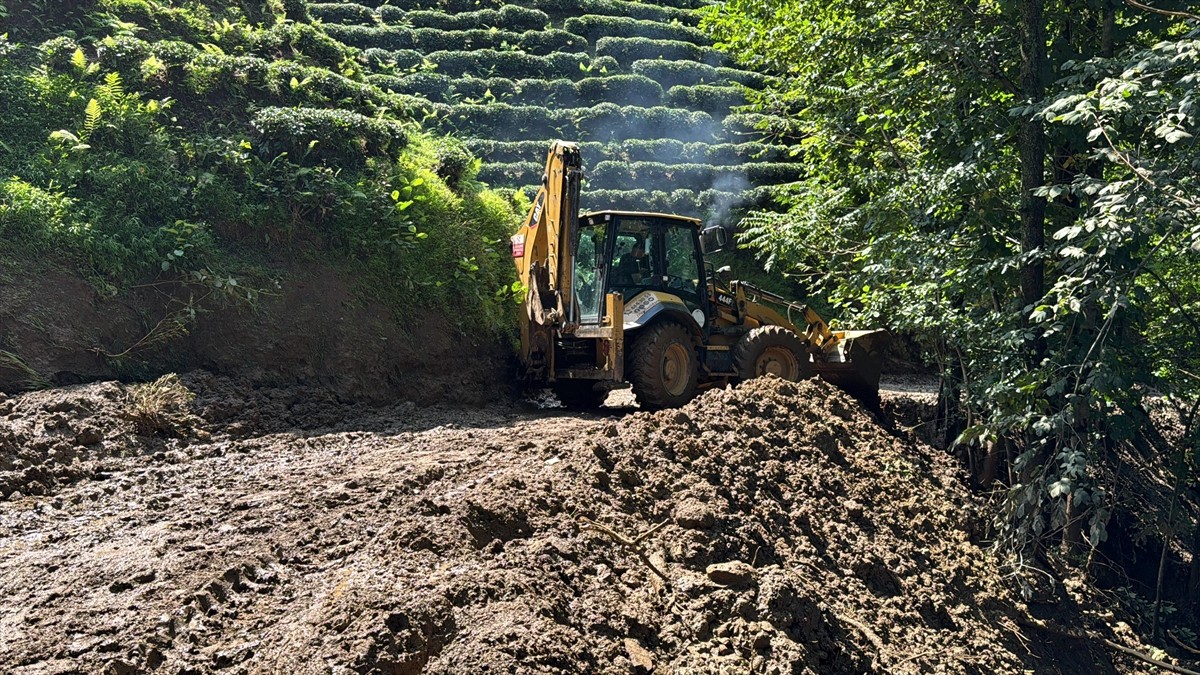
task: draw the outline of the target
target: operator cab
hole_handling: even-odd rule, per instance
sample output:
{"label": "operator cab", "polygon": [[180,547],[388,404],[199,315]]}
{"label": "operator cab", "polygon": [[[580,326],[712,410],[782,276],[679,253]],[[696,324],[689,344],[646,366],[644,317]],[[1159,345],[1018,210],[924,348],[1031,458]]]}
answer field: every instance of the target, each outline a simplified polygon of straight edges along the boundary
{"label": "operator cab", "polygon": [[588,324],[601,322],[605,293],[619,292],[627,305],[644,292],[659,292],[675,296],[681,300],[702,329],[710,315],[700,239],[700,220],[667,214],[612,211],[600,211],[580,215],[575,245],[574,296],[579,303],[581,323]]}

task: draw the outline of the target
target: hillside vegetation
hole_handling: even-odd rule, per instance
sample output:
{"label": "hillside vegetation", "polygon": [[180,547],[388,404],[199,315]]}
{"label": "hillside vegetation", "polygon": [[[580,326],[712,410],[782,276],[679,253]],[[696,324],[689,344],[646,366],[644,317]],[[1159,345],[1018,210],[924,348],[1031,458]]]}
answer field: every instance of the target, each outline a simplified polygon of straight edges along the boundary
{"label": "hillside vegetation", "polygon": [[[378,304],[396,323],[433,314],[478,336],[506,336],[511,319],[514,277],[505,242],[523,207],[474,180],[478,165],[463,144],[422,130],[427,100],[388,92],[367,79],[370,56],[329,36],[302,2],[47,1],[0,4],[0,108],[5,111],[0,140],[0,235],[8,280],[29,276],[26,263],[56,261],[82,274],[103,299],[122,299],[156,316],[145,319],[147,335],[106,349],[113,354],[158,343],[186,331],[205,308],[231,304],[252,309],[271,296],[286,295],[288,272],[332,266],[350,284],[356,305]],[[22,346],[0,335],[5,364],[30,371]],[[127,293],[152,285],[159,301],[151,306]]]}

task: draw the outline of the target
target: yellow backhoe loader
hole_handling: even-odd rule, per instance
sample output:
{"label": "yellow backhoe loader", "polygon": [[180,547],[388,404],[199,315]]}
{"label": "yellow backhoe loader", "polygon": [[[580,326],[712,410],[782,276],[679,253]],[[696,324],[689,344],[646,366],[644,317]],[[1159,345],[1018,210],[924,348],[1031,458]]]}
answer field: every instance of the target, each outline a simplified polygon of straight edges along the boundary
{"label": "yellow backhoe loader", "polygon": [[812,309],[741,281],[722,282],[703,254],[728,244],[728,233],[718,226],[702,230],[698,219],[647,212],[605,211],[578,213],[584,165],[577,144],[557,140],[551,144],[540,189],[521,229],[511,238],[512,254],[527,294],[522,313],[520,358],[527,383],[550,386],[568,408],[598,407],[610,389],[628,380],[641,407],[655,409],[683,405],[705,387],[770,374],[793,381],[818,375],[870,403],[877,399],[880,367],[877,351],[888,338],[886,331],[833,331]]}

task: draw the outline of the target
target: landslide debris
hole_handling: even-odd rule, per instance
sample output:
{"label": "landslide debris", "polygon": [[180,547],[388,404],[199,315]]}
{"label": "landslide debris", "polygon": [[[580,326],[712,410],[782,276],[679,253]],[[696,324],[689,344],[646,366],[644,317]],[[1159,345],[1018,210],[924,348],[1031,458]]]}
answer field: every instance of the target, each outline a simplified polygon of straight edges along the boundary
{"label": "landslide debris", "polygon": [[354,412],[331,401],[324,426],[291,427],[274,395],[196,399],[209,440],[192,438],[180,466],[164,467],[154,455],[135,458],[100,491],[84,479],[49,501],[26,497],[0,505],[0,627],[10,638],[0,646],[0,666],[17,673],[152,669],[157,673],[259,672],[798,673],[925,672],[963,673],[1078,672],[1110,667],[1103,651],[1063,648],[1022,632],[1023,609],[1007,592],[984,553],[972,541],[976,508],[948,456],[889,436],[851,398],[821,383],[761,379],[704,394],[682,409],[595,419],[495,409],[432,413],[406,408]]}

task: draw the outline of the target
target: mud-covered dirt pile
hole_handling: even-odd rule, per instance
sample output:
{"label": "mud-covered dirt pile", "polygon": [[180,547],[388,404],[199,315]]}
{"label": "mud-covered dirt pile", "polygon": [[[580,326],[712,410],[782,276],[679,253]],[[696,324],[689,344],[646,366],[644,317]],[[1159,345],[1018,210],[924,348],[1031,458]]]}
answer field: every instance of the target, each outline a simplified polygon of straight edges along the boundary
{"label": "mud-covered dirt pile", "polygon": [[712,391],[681,410],[635,415],[604,424],[592,435],[545,444],[546,438],[529,437],[519,447],[534,454],[451,488],[436,482],[393,510],[397,520],[378,534],[380,542],[345,563],[320,604],[271,628],[256,661],[273,668],[305,669],[310,654],[360,670],[395,672],[821,672],[1016,672],[1038,661],[1021,643],[1013,606],[979,549],[970,543],[972,507],[947,458],[906,446],[885,433],[849,398],[821,384],[756,381],[733,391]]}
{"label": "mud-covered dirt pile", "polygon": [[22,495],[40,495],[48,493],[54,486],[104,471],[106,460],[116,457],[152,453],[163,446],[160,440],[138,434],[135,422],[131,418],[132,406],[129,388],[118,383],[105,383],[35,392],[9,398],[0,393],[0,497],[18,498]]}
{"label": "mud-covered dirt pile", "polygon": [[[505,554],[480,571],[465,568],[446,604],[461,605],[461,596],[500,589],[528,588],[510,600],[515,611],[475,617],[437,659],[450,670],[480,661],[499,662],[508,650],[510,660],[585,665],[589,657],[622,667],[651,662],[670,671],[846,672],[944,669],[952,673],[1017,671],[1028,654],[1017,638],[1009,604],[979,549],[969,542],[973,510],[948,458],[904,445],[884,432],[846,396],[820,384],[759,380],[730,391],[712,391],[681,410],[631,416],[575,443],[568,460],[536,481],[509,479],[509,490],[487,492],[465,509],[450,507],[481,543]],[[633,549],[612,534],[632,539],[663,523]],[[560,533],[548,543],[536,536],[543,531]],[[583,517],[613,531],[588,526]],[[513,615],[530,617],[516,624]]]}
{"label": "mud-covered dirt pile", "polygon": [[160,460],[168,453],[203,449],[213,432],[234,436],[331,427],[359,413],[356,404],[341,401],[327,388],[308,386],[253,388],[247,382],[197,371],[178,377],[170,375],[153,383],[129,385],[116,382],[102,382],[27,393],[9,397],[0,392],[0,498],[50,494],[57,486],[122,468],[132,458],[157,455]]}
{"label": "mud-covered dirt pile", "polygon": [[713,672],[1085,672],[1104,662],[1104,651],[1049,649],[1043,635],[1021,635],[1022,609],[1006,595],[983,553],[969,541],[973,508],[948,459],[928,448],[907,446],[882,430],[851,399],[819,383],[750,382],[735,390],[710,391],[681,410],[602,418],[528,412],[509,407],[462,410],[397,407],[359,411],[333,400],[318,404],[291,390],[235,393],[225,382],[200,380],[193,409],[212,436],[160,440],[174,450],[114,459],[113,470],[49,488],[51,495],[0,502],[0,671],[26,673],[153,671],[160,674],[228,672],[548,673]]}

